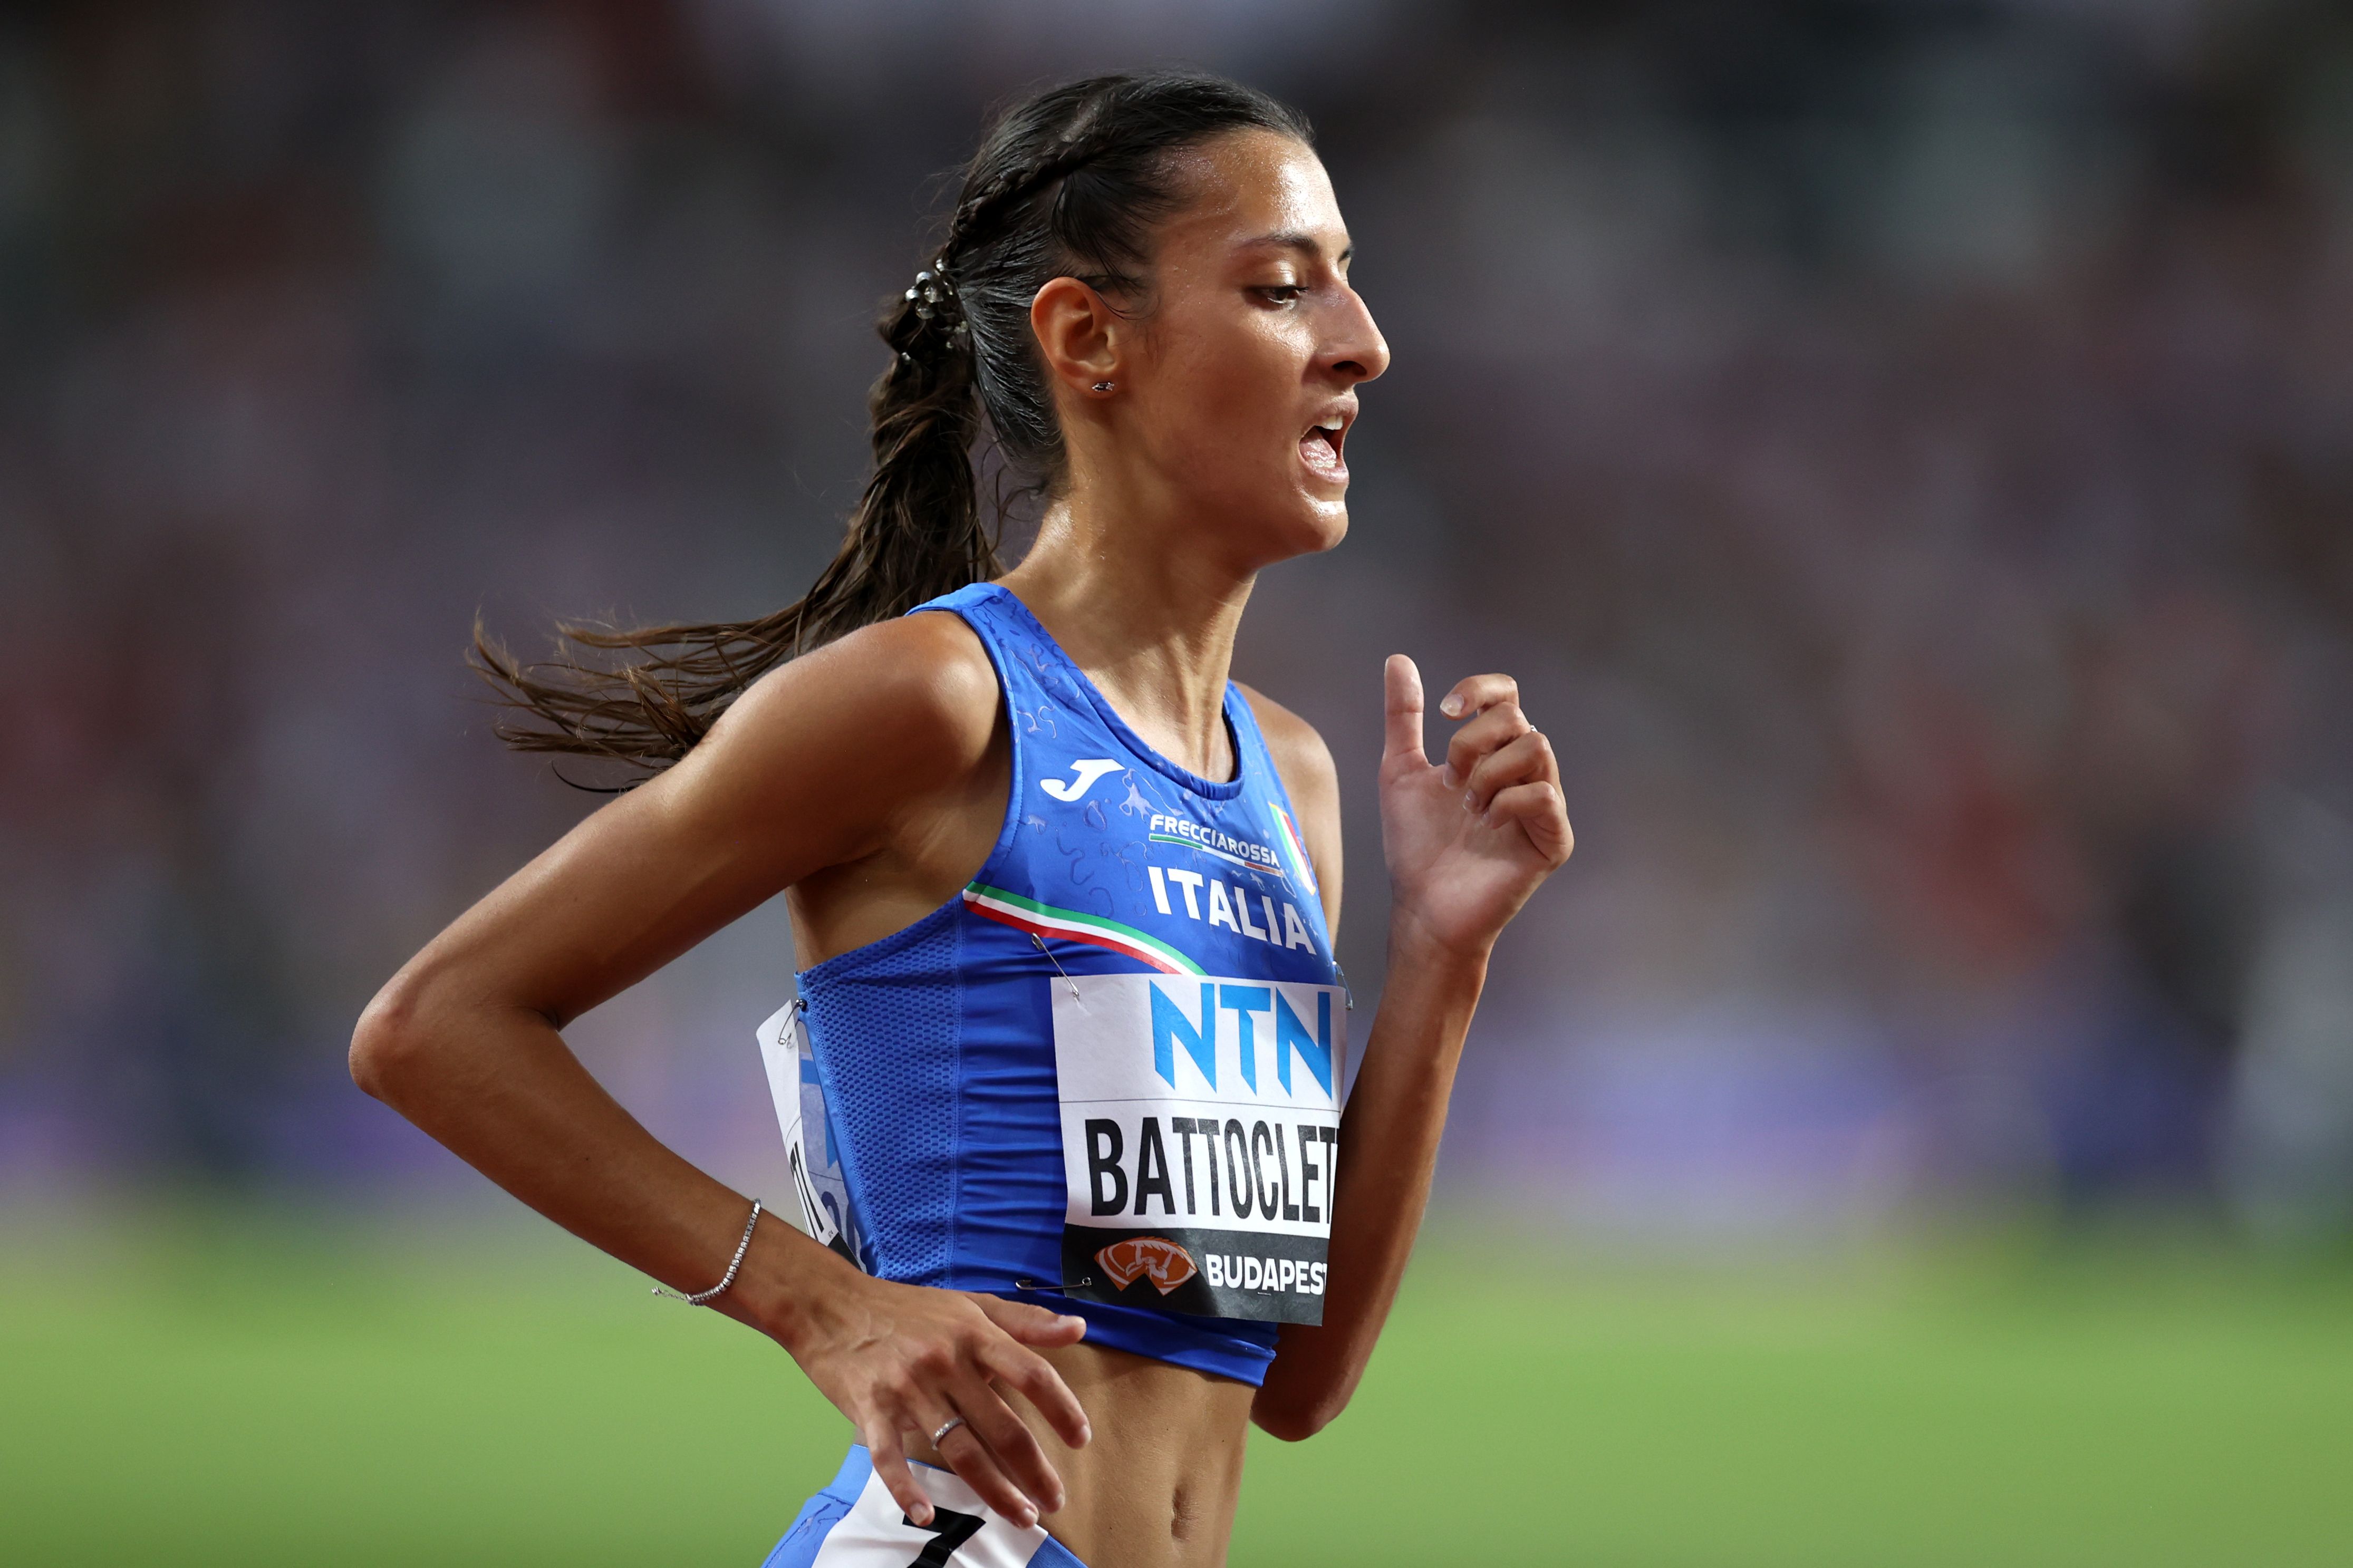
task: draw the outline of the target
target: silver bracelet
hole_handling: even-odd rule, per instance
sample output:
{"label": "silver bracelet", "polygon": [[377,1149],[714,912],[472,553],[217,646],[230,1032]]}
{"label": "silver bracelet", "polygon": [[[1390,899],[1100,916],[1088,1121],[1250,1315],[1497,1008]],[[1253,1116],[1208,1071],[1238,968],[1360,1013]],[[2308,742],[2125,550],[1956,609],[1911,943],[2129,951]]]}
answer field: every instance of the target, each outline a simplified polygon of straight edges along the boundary
{"label": "silver bracelet", "polygon": [[716,1298],[727,1290],[734,1281],[749,1247],[763,1205],[762,1201],[754,1200],[739,1244],[722,1280],[712,1289],[694,1294],[682,1294],[659,1285],[653,1288],[652,1294],[691,1305],[701,1305]]}

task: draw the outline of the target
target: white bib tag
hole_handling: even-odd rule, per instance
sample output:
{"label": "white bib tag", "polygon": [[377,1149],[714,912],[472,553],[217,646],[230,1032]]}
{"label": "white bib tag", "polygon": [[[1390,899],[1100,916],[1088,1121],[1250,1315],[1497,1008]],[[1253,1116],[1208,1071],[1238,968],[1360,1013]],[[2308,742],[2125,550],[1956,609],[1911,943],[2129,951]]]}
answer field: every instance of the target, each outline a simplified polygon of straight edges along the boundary
{"label": "white bib tag", "polygon": [[813,1561],[813,1568],[910,1568],[953,1564],[957,1568],[1026,1568],[1048,1537],[1044,1528],[1020,1528],[987,1508],[976,1492],[954,1472],[913,1463],[910,1470],[935,1507],[930,1527],[913,1527],[878,1475],[870,1474],[852,1510],[831,1528]]}
{"label": "white bib tag", "polygon": [[1062,1282],[1071,1296],[1209,1316],[1320,1323],[1346,1045],[1345,993],[1335,985],[1187,975],[1082,975],[1050,987],[1067,1199]]}
{"label": "white bib tag", "polygon": [[796,1201],[779,1210],[799,1229],[858,1264],[863,1233],[851,1205],[846,1179],[827,1123],[823,1089],[815,1074],[800,1003],[796,1000],[762,1023],[756,1034],[785,1145]]}

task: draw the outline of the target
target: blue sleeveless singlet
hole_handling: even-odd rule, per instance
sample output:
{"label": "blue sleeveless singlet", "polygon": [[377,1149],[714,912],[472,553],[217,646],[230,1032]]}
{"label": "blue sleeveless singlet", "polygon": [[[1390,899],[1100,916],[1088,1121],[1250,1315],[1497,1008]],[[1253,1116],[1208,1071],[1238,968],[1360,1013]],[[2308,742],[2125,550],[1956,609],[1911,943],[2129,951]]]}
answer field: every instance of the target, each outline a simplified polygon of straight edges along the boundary
{"label": "blue sleeveless singlet", "polygon": [[[1208,782],[1155,752],[1134,733],[1013,594],[983,583],[917,607],[958,615],[978,637],[997,670],[1012,732],[1010,801],[988,860],[960,896],[906,929],[798,974],[806,1043],[786,1046],[778,1114],[807,1128],[811,1146],[793,1158],[806,1226],[880,1278],[1029,1300],[1086,1318],[1089,1342],[1252,1384],[1262,1383],[1280,1321],[1320,1322],[1348,1002],[1290,802],[1246,700],[1229,683],[1223,704],[1239,772],[1231,783]],[[762,1037],[773,1053],[790,1008]]]}

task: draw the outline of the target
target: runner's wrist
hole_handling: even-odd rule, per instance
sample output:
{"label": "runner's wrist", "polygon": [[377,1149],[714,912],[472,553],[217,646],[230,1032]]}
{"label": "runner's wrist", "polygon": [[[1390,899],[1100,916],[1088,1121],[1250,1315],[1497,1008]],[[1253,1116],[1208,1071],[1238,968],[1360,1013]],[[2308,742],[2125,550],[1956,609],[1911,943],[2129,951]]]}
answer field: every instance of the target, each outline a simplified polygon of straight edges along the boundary
{"label": "runner's wrist", "polygon": [[818,1246],[780,1215],[763,1215],[735,1288],[713,1304],[795,1352],[814,1324],[828,1315],[828,1301],[839,1296],[845,1285],[860,1278],[828,1249]]}
{"label": "runner's wrist", "polygon": [[1409,908],[1400,904],[1392,910],[1388,946],[1388,973],[1393,979],[1410,976],[1469,984],[1474,990],[1483,985],[1493,943],[1493,936],[1469,942],[1449,941],[1440,936],[1423,919]]}

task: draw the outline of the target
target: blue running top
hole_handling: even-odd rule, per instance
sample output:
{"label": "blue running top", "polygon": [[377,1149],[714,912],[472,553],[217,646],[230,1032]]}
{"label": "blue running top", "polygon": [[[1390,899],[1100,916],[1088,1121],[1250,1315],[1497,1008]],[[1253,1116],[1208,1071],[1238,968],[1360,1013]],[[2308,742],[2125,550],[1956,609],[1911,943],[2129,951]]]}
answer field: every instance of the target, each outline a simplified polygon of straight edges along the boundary
{"label": "blue running top", "polygon": [[1008,810],[989,859],[959,896],[909,928],[799,973],[807,1043],[797,1105],[778,1079],[779,1115],[823,1132],[795,1173],[813,1228],[880,1278],[1029,1300],[1087,1318],[1089,1342],[1256,1384],[1263,1381],[1280,1322],[1320,1322],[1348,1004],[1291,804],[1246,700],[1229,683],[1224,703],[1238,776],[1215,784],[1174,763],[1142,742],[1013,593],[983,583],[917,607],[959,615],[986,647],[1003,691],[1013,740]]}

